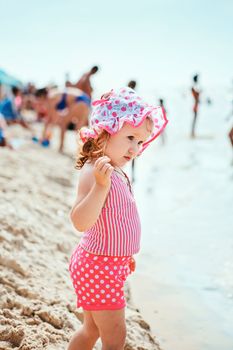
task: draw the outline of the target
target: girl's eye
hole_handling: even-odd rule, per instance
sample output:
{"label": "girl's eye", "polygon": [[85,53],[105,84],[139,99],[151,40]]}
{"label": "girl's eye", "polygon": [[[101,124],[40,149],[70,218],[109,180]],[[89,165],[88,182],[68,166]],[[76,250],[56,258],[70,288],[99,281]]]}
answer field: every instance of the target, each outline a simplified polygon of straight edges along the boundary
{"label": "girl's eye", "polygon": [[139,144],[137,145],[142,145],[143,143],[143,141],[141,141],[137,143]]}
{"label": "girl's eye", "polygon": [[128,136],[128,139],[132,141],[133,139],[134,141],[134,136]]}

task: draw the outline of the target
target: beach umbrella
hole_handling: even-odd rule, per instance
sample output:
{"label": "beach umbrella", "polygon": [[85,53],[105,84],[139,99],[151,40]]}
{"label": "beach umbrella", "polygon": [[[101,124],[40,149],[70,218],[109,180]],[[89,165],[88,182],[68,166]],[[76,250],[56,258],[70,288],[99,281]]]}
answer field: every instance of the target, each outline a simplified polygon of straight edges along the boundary
{"label": "beach umbrella", "polygon": [[2,85],[11,86],[22,87],[22,85],[23,85],[21,81],[10,75],[3,70],[0,69],[0,84]]}

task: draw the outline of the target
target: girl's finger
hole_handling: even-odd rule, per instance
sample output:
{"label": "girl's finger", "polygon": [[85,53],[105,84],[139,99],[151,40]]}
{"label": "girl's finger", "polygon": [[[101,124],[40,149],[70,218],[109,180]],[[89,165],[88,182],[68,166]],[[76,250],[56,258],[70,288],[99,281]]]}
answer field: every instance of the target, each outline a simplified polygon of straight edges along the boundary
{"label": "girl's finger", "polygon": [[102,171],[102,170],[105,165],[105,164],[109,163],[109,162],[108,158],[104,158],[106,159],[102,159],[101,162],[100,160],[96,167],[97,170]]}
{"label": "girl's finger", "polygon": [[110,165],[107,169],[105,173],[107,176],[110,176],[112,173],[114,169],[115,168]]}
{"label": "girl's finger", "polygon": [[104,157],[100,157],[95,161],[94,166],[97,167],[98,167],[99,163],[103,161],[103,160],[110,161],[110,158],[106,156],[102,156]]}
{"label": "girl's finger", "polygon": [[111,167],[112,169],[112,166],[108,163],[104,164],[104,166],[102,167],[102,171],[106,173]]}

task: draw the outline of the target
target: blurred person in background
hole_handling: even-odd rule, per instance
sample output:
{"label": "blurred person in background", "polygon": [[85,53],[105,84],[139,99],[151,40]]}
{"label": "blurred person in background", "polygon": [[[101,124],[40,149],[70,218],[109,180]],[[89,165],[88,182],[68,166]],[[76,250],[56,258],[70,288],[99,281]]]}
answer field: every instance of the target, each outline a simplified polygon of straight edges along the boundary
{"label": "blurred person in background", "polygon": [[[134,158],[132,161],[131,173],[131,177],[132,185],[135,181],[135,164],[136,160]],[[137,84],[135,80],[130,80],[127,86],[134,90],[136,89],[136,86]]]}
{"label": "blurred person in background", "polygon": [[17,87],[13,86],[11,91],[13,95],[9,96],[6,96],[5,98],[0,101],[0,113],[4,118],[7,124],[7,125],[18,124],[27,129],[31,131],[32,131],[32,129],[29,124],[25,121],[21,114],[22,100],[22,94],[21,90]]}
{"label": "blurred person in background", "polygon": [[90,78],[95,74],[96,74],[99,69],[99,67],[97,66],[93,66],[88,72],[83,74],[79,80],[74,84],[73,85],[70,81],[66,81],[66,87],[72,87],[77,88],[81,90],[86,94],[88,95],[91,100],[93,89],[91,85]]}
{"label": "blurred person in background", "polygon": [[65,135],[68,125],[72,122],[75,126],[77,130],[84,126],[88,126],[88,118],[90,110],[90,98],[87,94],[82,91],[78,89],[70,88],[72,89],[67,88],[63,91],[59,91],[58,89],[53,89],[49,90],[45,88],[37,90],[35,95],[37,100],[38,105],[44,107],[45,115],[45,122],[41,141],[42,145],[49,145],[49,135],[51,135],[52,128],[57,124],[60,128],[60,139],[59,152],[63,152]]}
{"label": "blurred person in background", "polygon": [[[159,97],[158,103],[159,101],[159,106],[161,106],[161,108],[162,108],[165,115],[167,115],[167,111],[164,105],[164,99],[160,98]],[[166,140],[166,136],[165,129],[161,132],[161,136],[162,144],[165,145]]]}
{"label": "blurred person in background", "polygon": [[195,138],[196,134],[195,132],[196,126],[197,117],[199,108],[200,98],[201,90],[198,83],[199,77],[199,76],[197,73],[193,78],[193,84],[191,88],[191,92],[194,99],[193,112],[193,120],[191,130],[191,138]]}

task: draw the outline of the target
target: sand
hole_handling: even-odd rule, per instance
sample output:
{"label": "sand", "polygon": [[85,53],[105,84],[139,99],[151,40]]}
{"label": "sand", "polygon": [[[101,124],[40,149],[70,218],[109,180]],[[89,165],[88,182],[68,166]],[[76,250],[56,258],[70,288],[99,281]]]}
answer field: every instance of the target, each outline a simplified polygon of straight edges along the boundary
{"label": "sand", "polygon": [[[21,147],[13,151],[6,148],[0,148],[0,243],[1,247],[0,262],[0,350],[18,349],[23,350],[38,349],[65,349],[73,332],[79,328],[82,322],[82,311],[76,309],[76,300],[68,271],[68,262],[72,251],[82,235],[73,229],[68,216],[75,194],[77,174],[73,167],[74,161],[69,157],[58,154],[54,148],[45,149],[29,140],[21,143]],[[150,326],[145,322],[140,313],[132,302],[129,285],[127,285],[127,308],[126,312],[128,333],[125,349],[130,350],[159,350],[160,347],[150,330]],[[29,135],[15,127],[16,132],[22,137]]]}

